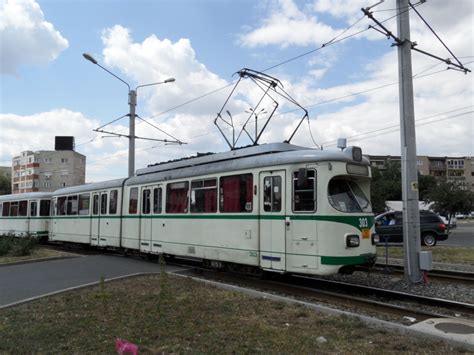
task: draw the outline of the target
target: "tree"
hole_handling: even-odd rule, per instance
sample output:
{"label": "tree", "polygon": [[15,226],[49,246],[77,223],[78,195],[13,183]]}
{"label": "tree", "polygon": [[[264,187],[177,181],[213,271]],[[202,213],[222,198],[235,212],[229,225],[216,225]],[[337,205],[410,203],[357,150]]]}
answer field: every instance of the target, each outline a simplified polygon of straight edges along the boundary
{"label": "tree", "polygon": [[0,195],[10,194],[11,192],[11,183],[10,179],[5,176],[4,174],[0,173]]}
{"label": "tree", "polygon": [[448,181],[441,182],[430,191],[425,198],[425,202],[433,202],[432,208],[435,212],[448,215],[448,229],[450,223],[451,217],[457,212],[468,214],[470,211],[474,210],[474,193],[468,190],[464,190],[456,183]]}
{"label": "tree", "polygon": [[372,168],[371,200],[373,209],[376,214],[384,212],[386,209],[385,201],[390,200],[402,200],[400,162],[387,161],[384,166],[384,169],[380,169],[375,167]]}
{"label": "tree", "polygon": [[418,184],[419,196],[419,200],[423,200],[423,201],[427,199],[429,194],[432,190],[436,188],[437,184],[437,181],[435,177],[431,175],[426,175],[418,174]]}

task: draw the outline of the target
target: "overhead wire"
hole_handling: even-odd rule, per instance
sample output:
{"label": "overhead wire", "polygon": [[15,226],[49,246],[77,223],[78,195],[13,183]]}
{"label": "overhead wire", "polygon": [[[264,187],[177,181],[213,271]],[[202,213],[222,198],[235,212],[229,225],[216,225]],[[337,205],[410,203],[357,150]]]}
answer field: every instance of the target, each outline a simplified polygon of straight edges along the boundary
{"label": "overhead wire", "polygon": [[[262,70],[262,72],[268,71],[288,63],[318,51],[329,46],[343,41],[358,35],[369,30],[370,28],[363,29],[339,39],[339,37],[353,27],[362,20],[365,16],[359,18],[331,40],[323,44],[319,47],[288,59]],[[152,119],[170,112],[185,106],[202,99],[213,94],[223,90],[235,84],[235,80],[233,82],[194,98],[172,107],[166,110],[150,116],[149,115],[148,119]],[[392,19],[412,9],[408,8],[380,22],[383,23]],[[84,145],[103,138],[104,137],[98,136],[97,137],[85,142],[83,142],[75,146]],[[421,2],[413,5],[415,7],[421,4]]]}

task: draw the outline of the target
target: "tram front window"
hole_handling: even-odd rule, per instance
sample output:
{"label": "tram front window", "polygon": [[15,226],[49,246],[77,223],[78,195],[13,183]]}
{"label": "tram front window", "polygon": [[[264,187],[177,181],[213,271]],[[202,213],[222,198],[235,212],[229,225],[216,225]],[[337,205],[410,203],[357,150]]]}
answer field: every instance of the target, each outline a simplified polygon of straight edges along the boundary
{"label": "tram front window", "polygon": [[329,182],[328,191],[328,199],[330,203],[336,210],[347,213],[362,212],[372,212],[370,202],[356,182],[342,178],[334,178]]}

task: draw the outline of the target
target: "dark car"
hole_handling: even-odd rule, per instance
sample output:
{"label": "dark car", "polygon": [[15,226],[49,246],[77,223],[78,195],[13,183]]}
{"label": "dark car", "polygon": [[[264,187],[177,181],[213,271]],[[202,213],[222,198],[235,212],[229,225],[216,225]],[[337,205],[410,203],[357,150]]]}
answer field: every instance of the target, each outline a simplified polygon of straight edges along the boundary
{"label": "dark car", "polygon": [[[403,217],[401,211],[389,211],[375,217],[375,229],[380,238],[381,243],[387,242],[394,243],[399,243],[403,242]],[[429,246],[435,246],[438,241],[446,240],[448,238],[448,234],[446,230],[446,226],[440,217],[432,211],[420,211],[420,232],[422,245]]]}

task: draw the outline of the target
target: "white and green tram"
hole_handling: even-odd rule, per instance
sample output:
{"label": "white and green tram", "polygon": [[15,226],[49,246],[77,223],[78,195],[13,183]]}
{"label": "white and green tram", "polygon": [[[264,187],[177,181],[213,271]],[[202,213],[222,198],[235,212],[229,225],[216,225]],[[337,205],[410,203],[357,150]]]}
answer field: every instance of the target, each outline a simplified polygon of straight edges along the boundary
{"label": "white and green tram", "polygon": [[0,196],[0,235],[29,236],[43,238],[47,238],[50,220],[50,205],[52,193],[44,192],[32,192],[30,193],[3,195]]}
{"label": "white and green tram", "polygon": [[119,248],[146,253],[198,258],[215,266],[234,265],[247,265],[268,271],[325,275],[348,271],[359,265],[371,266],[375,261],[378,238],[374,231],[374,220],[370,202],[370,187],[371,173],[368,161],[359,147],[349,147],[344,151],[326,151],[306,148],[285,143],[276,143],[242,148],[223,153],[206,155],[159,164],[138,170],[136,175],[130,178],[61,189],[53,193],[50,240],[88,244],[106,248]]}

